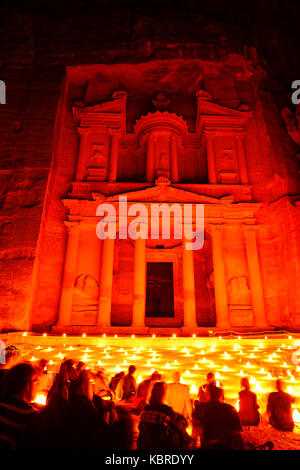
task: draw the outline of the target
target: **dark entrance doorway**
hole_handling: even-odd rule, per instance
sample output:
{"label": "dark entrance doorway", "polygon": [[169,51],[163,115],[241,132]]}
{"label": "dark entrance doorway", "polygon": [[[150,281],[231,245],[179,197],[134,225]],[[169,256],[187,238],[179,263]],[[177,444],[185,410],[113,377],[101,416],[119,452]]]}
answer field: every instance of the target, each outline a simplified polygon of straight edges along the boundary
{"label": "dark entrance doorway", "polygon": [[173,263],[167,262],[149,262],[147,265],[147,279],[146,302],[146,317],[154,318],[159,317],[164,317],[171,318],[175,316],[174,307],[173,275]]}

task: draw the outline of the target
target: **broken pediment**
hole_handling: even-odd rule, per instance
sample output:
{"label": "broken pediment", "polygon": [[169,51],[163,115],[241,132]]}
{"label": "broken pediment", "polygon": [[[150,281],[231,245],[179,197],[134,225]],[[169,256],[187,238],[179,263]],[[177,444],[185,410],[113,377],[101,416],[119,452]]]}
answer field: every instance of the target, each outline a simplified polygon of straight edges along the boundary
{"label": "broken pediment", "polygon": [[115,91],[110,99],[101,102],[97,104],[85,106],[80,103],[80,105],[75,103],[72,109],[74,120],[82,126],[88,126],[100,124],[113,125],[121,125],[121,127],[125,132],[126,126],[126,109],[127,93],[124,91]]}
{"label": "broken pediment", "polygon": [[244,128],[252,113],[247,106],[242,106],[240,110],[229,108],[213,102],[202,94],[198,92],[197,95],[197,107],[196,130],[201,132],[203,129],[212,127],[217,128],[222,126],[234,129],[235,128]]}

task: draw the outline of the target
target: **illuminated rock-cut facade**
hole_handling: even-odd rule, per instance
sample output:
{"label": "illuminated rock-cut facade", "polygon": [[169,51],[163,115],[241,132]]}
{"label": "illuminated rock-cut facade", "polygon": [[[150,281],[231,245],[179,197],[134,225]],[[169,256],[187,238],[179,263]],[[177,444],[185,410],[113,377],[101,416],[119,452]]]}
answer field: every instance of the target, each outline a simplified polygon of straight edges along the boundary
{"label": "illuminated rock-cut facade", "polygon": [[[295,256],[289,260],[288,276],[300,280],[299,241],[295,233],[299,203],[295,195],[298,182],[295,161],[288,165],[282,147],[272,148],[272,134],[264,117],[264,107],[246,61],[239,57],[236,63],[216,65],[212,76],[212,66],[196,60],[178,61],[168,64],[167,81],[165,68],[159,63],[118,66],[72,67],[68,70],[57,116],[57,128],[39,243],[40,250],[36,261],[31,326],[36,329],[52,328],[56,332],[83,333],[196,333],[216,328],[221,331],[236,330],[264,330],[276,327],[300,328],[300,299],[298,293],[286,303],[282,297],[279,259],[294,250]],[[151,204],[179,204],[183,211],[184,205],[204,204],[204,246],[198,250],[186,250],[186,239],[152,239],[150,215],[147,223],[150,238],[136,240],[121,238],[100,240],[95,234],[99,218],[96,214],[98,204],[111,203],[116,211],[116,224],[120,227],[119,196],[126,196],[129,213],[131,204],[142,203],[150,211]],[[291,233],[291,246],[281,253],[276,234],[279,223],[287,238]],[[194,81],[198,69],[207,75],[207,87],[198,89]],[[217,77],[231,86],[223,95],[214,94]],[[117,89],[107,86],[108,78],[123,84]],[[288,220],[289,230],[278,218]],[[288,138],[282,126],[283,140]],[[190,223],[195,227],[195,216]]]}

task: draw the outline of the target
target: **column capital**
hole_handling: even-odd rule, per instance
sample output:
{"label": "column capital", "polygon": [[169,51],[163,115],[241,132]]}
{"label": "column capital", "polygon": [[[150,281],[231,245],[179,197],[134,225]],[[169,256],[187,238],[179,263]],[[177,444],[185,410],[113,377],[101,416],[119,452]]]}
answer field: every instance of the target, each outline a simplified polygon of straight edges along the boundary
{"label": "column capital", "polygon": [[207,138],[205,139],[210,139],[210,140],[214,137],[216,136],[216,131],[214,130],[206,129],[206,127],[203,131],[203,135]]}
{"label": "column capital", "polygon": [[89,134],[91,130],[91,128],[89,127],[77,127],[77,130],[80,135],[89,135]]}
{"label": "column capital", "polygon": [[209,232],[212,236],[217,236],[217,235],[221,236],[222,232],[223,232],[224,224],[222,223],[218,224],[208,224]]}
{"label": "column capital", "polygon": [[142,136],[140,142],[140,144],[145,143],[145,142],[149,144],[150,143],[158,142],[157,141],[158,136],[151,130],[150,130]]}
{"label": "column capital", "polygon": [[113,137],[118,138],[120,138],[122,133],[120,128],[112,128],[108,127],[107,130],[109,134]]}
{"label": "column capital", "polygon": [[67,229],[67,230],[69,234],[72,230],[73,233],[79,232],[81,227],[80,226],[80,222],[66,221],[64,221],[64,223]]}
{"label": "column capital", "polygon": [[246,236],[255,235],[258,230],[258,225],[254,224],[247,224],[243,223],[242,226],[243,234]]}
{"label": "column capital", "polygon": [[183,140],[183,135],[175,134],[176,133],[171,133],[170,139],[171,137],[171,142],[174,143],[182,144]]}
{"label": "column capital", "polygon": [[246,134],[244,129],[240,130],[239,129],[235,129],[234,132],[234,136],[239,140],[244,140],[245,134]]}

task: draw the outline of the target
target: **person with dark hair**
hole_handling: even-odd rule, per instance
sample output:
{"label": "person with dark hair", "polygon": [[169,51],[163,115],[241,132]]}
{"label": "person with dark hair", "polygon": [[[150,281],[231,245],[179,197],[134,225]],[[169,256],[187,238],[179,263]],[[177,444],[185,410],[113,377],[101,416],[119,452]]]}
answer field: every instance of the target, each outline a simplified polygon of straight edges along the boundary
{"label": "person with dark hair", "polygon": [[69,394],[69,403],[78,417],[77,425],[76,426],[77,430],[76,434],[78,443],[76,448],[83,449],[105,449],[109,448],[109,428],[102,415],[93,400],[94,398],[94,378],[92,374],[89,370],[82,370],[77,379],[71,384]]}
{"label": "person with dark hair", "polygon": [[216,384],[215,375],[213,372],[208,372],[207,375],[206,380],[207,378],[207,382],[199,388],[198,396],[200,404],[201,403],[205,403],[209,401],[210,399],[208,388],[210,383]]}
{"label": "person with dark hair", "polygon": [[197,440],[200,437],[202,429],[202,423],[205,410],[206,406],[210,399],[208,388],[211,383],[216,385],[215,376],[214,372],[208,372],[206,378],[206,383],[199,388],[198,395],[198,400],[194,400],[194,405],[192,413],[192,427],[193,429],[192,434],[193,438]]}
{"label": "person with dark hair", "polygon": [[48,402],[45,408],[36,416],[28,430],[28,436],[25,447],[26,449],[61,450],[91,450],[108,449],[110,437],[109,427],[93,402],[93,377],[89,370],[83,370],[77,378],[69,383],[68,387],[67,398],[62,394],[58,393],[52,398]]}
{"label": "person with dark hair", "polygon": [[76,375],[79,376],[82,371],[86,369],[86,366],[84,362],[80,361],[77,364],[75,371]]}
{"label": "person with dark hair", "polygon": [[260,420],[260,416],[258,411],[259,407],[257,403],[257,395],[250,390],[250,385],[249,381],[247,377],[243,377],[241,380],[241,385],[242,389],[239,393],[239,417],[243,426],[257,426]]}
{"label": "person with dark hair", "polygon": [[14,449],[18,448],[21,439],[27,426],[34,415],[37,411],[31,404],[36,392],[36,388],[38,383],[36,371],[34,367],[28,364],[21,363],[9,369],[6,376],[5,395],[1,397],[0,402],[0,449]]}
{"label": "person with dark hair", "polygon": [[187,424],[186,419],[181,415],[165,404],[165,400],[167,391],[167,384],[164,382],[156,382],[153,386],[149,403],[141,414],[139,426],[139,434],[137,442],[138,449],[145,450],[160,449],[158,450],[174,449],[172,450],[189,449],[192,441],[186,432]]}
{"label": "person with dark hair", "polygon": [[62,362],[58,373],[54,379],[53,384],[48,393],[47,402],[60,398],[68,400],[69,394],[69,387],[71,382],[75,380],[77,376],[75,368],[75,361],[71,359],[67,359]]}
{"label": "person with dark hair", "polygon": [[156,382],[161,380],[161,374],[160,374],[156,371],[154,371],[150,377],[144,380],[138,385],[136,397],[132,405],[132,413],[136,415],[139,415],[145,407],[148,402],[149,404],[149,400],[151,395],[152,388],[155,383]]}
{"label": "person with dark hair", "polygon": [[5,392],[5,378],[7,374],[8,370],[18,363],[19,359],[20,352],[19,351],[15,346],[11,345],[1,350],[0,363],[0,396],[4,394]]}
{"label": "person with dark hair", "polygon": [[116,389],[119,382],[125,375],[125,373],[124,371],[120,371],[112,377],[109,384],[109,388],[114,392],[116,392]]}
{"label": "person with dark hair", "polygon": [[150,397],[152,388],[155,382],[156,382],[161,380],[161,374],[160,374],[156,371],[154,371],[150,377],[144,380],[138,385],[137,392],[137,398],[142,398],[147,402],[148,402]]}
{"label": "person with dark hair", "polygon": [[276,429],[283,431],[293,431],[294,425],[293,417],[292,412],[292,404],[296,400],[290,395],[284,391],[284,382],[280,379],[276,379],[276,386],[277,392],[273,392],[269,394],[267,406],[267,413],[269,417],[269,424]]}
{"label": "person with dark hair", "polygon": [[133,400],[136,394],[137,388],[136,381],[134,377],[134,374],[136,370],[136,368],[134,365],[130,365],[128,370],[128,374],[123,377],[119,382],[116,388],[116,397],[121,400],[129,401]]}
{"label": "person with dark hair", "polygon": [[133,445],[134,437],[134,425],[131,413],[124,406],[116,405],[115,412],[116,410],[116,418],[111,424],[110,429],[110,433],[112,437],[112,448],[116,448],[122,450],[128,450],[132,449]]}
{"label": "person with dark hair", "polygon": [[213,383],[209,383],[208,390],[210,398],[205,407],[202,423],[201,448],[208,450],[243,450],[244,448],[241,432],[243,431],[237,411],[231,405],[224,403],[224,394],[222,389],[218,387]]}

